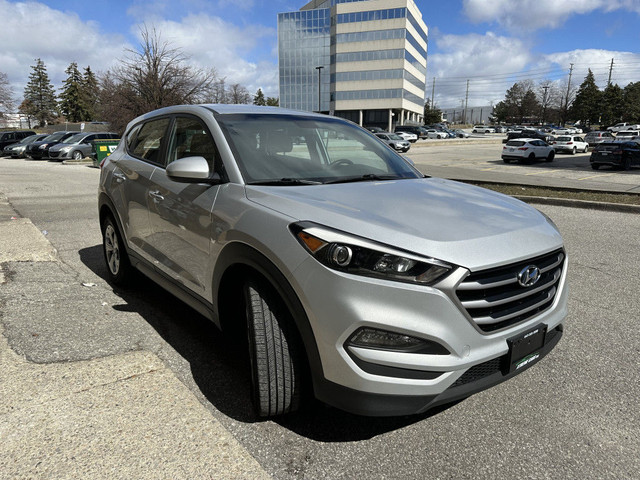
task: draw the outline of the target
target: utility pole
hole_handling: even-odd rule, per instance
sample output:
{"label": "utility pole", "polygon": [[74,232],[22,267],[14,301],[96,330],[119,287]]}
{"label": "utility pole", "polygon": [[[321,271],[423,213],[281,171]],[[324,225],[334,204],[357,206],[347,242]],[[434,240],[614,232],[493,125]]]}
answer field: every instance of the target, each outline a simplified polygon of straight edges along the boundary
{"label": "utility pole", "polygon": [[612,71],[614,63],[614,58],[612,58],[610,66],[608,80],[607,86],[608,88],[611,84]]}
{"label": "utility pole", "polygon": [[550,85],[545,85],[543,86],[544,92],[543,99],[543,103],[542,108],[543,106],[541,122],[543,126],[544,124],[546,114],[547,100],[547,93],[549,86]]}
{"label": "utility pole", "polygon": [[467,116],[468,99],[469,87],[469,80],[467,80],[466,87],[466,91],[464,108],[463,119],[463,123],[466,124]]}
{"label": "utility pole", "polygon": [[430,108],[433,110],[434,108],[434,101],[435,83],[435,77],[433,77],[432,91]]}
{"label": "utility pole", "polygon": [[571,81],[573,68],[573,63],[570,64],[570,69],[567,88],[565,103],[565,107],[563,113],[563,121],[562,123],[564,127],[566,121],[566,117],[568,110],[569,97]]}

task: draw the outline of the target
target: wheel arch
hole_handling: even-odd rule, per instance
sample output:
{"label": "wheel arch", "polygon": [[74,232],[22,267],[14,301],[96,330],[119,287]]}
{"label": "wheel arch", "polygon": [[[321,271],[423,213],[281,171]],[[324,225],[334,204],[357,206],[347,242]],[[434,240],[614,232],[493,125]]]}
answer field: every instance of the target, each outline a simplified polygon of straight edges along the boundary
{"label": "wheel arch", "polygon": [[297,294],[286,277],[274,263],[259,251],[246,244],[237,242],[225,246],[216,262],[213,278],[212,289],[214,296],[214,307],[221,328],[225,331],[237,334],[239,330],[244,329],[244,324],[239,320],[244,318],[244,312],[238,312],[238,308],[242,306],[242,287],[247,278],[255,276],[264,281],[273,289],[288,310],[292,318],[304,350],[305,358],[312,375],[314,384],[324,378],[321,361],[314,334],[306,312]]}

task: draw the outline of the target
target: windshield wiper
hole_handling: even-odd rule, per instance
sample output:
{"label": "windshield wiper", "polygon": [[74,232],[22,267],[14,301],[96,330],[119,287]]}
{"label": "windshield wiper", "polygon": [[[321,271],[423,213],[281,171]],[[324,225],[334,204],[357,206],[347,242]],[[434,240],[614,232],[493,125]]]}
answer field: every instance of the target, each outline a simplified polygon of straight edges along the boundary
{"label": "windshield wiper", "polygon": [[395,175],[387,175],[367,174],[356,176],[344,177],[332,180],[324,181],[325,184],[347,183],[360,182],[370,181],[385,180],[396,180],[402,178]]}
{"label": "windshield wiper", "polygon": [[322,184],[322,182],[310,180],[295,178],[282,178],[277,180],[269,180],[250,182],[246,183],[249,185],[263,185],[267,186],[274,185],[317,185]]}

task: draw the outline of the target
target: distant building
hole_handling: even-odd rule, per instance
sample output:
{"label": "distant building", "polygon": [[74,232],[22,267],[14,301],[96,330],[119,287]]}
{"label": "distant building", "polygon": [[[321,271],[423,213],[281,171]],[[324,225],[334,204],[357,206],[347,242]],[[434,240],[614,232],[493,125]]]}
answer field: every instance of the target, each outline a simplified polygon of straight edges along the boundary
{"label": "distant building", "polygon": [[361,125],[378,126],[391,130],[395,124],[422,123],[424,109],[428,29],[413,0],[313,0],[297,11],[278,14],[279,80],[280,106],[288,108],[327,113],[349,119]]}

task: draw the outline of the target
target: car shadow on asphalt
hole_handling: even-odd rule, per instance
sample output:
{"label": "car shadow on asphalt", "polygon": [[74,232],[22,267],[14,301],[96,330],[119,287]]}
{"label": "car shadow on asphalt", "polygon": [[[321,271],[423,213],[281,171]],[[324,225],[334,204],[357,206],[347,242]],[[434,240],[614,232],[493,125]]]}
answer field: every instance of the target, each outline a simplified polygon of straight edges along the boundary
{"label": "car shadow on asphalt", "polygon": [[[218,411],[239,422],[252,423],[261,421],[254,414],[250,400],[250,374],[246,344],[224,334],[210,321],[141,274],[137,274],[132,287],[112,287],[114,292],[123,302],[113,306],[114,310],[138,313],[189,365],[193,381],[197,388]],[[400,417],[363,417],[336,409],[309,397],[304,399],[303,408],[298,412],[274,420],[277,424],[300,435],[314,440],[328,442],[345,442],[362,440],[405,427],[437,414],[450,407],[436,408],[424,414]],[[107,276],[101,244],[79,250],[80,260],[98,276],[106,280]],[[174,373],[188,386],[191,382],[189,378],[180,378],[181,374],[173,368]],[[152,344],[146,345],[143,340],[140,348],[158,350]],[[162,359],[171,369],[171,359],[159,353]]]}

